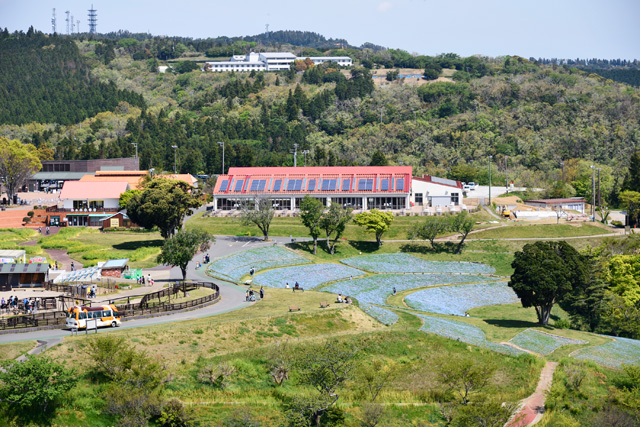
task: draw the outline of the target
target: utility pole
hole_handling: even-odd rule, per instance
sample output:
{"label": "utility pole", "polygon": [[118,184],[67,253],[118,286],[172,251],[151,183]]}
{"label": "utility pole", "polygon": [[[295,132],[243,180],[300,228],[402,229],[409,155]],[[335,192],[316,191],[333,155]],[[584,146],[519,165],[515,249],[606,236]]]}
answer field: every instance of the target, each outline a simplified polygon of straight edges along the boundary
{"label": "utility pole", "polygon": [[565,162],[563,161],[560,162],[562,169],[562,182],[564,183],[565,164]]}
{"label": "utility pole", "polygon": [[136,152],[135,153],[135,157],[138,158],[138,144],[136,143],[131,143],[135,148]]}
{"label": "utility pole", "polygon": [[174,174],[177,174],[177,145],[173,145],[170,147],[174,148]]}
{"label": "utility pole", "polygon": [[596,169],[594,165],[591,165],[592,171],[592,202],[591,204],[592,222],[595,222],[595,169]]}
{"label": "utility pole", "polygon": [[294,154],[294,167],[297,167],[297,152],[298,144],[296,143],[294,143],[294,150],[289,152],[293,154]]}
{"label": "utility pole", "polygon": [[491,189],[492,181],[491,177],[492,167],[492,155],[489,155],[489,207],[491,210]]}
{"label": "utility pole", "polygon": [[509,189],[508,176],[507,161],[508,157],[506,154],[504,159],[505,163],[505,179],[506,189],[506,193],[508,193]]}
{"label": "utility pole", "polygon": [[311,153],[310,152],[309,150],[303,150],[302,152],[304,156],[304,165],[306,168],[306,164],[307,154]]}
{"label": "utility pole", "polygon": [[601,201],[600,182],[600,174],[601,168],[597,168],[597,204],[598,208],[601,208],[602,204]]}
{"label": "utility pole", "polygon": [[221,175],[224,175],[225,159],[225,143],[223,142],[217,142],[218,144],[222,146],[222,170]]}

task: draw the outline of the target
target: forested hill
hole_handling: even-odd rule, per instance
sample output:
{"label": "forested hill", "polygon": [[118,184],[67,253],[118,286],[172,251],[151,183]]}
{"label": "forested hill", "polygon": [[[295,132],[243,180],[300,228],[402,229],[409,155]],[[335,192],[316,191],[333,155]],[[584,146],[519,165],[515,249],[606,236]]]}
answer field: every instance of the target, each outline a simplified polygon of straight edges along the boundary
{"label": "forested hill", "polygon": [[9,34],[7,30],[0,32],[0,124],[20,124],[33,122],[56,123],[67,125],[77,123],[102,111],[111,111],[123,100],[132,105],[145,106],[142,96],[131,91],[118,89],[113,83],[101,83],[90,77],[90,69],[85,58],[81,56],[75,41],[65,37],[49,37],[30,28],[28,34],[17,37]]}

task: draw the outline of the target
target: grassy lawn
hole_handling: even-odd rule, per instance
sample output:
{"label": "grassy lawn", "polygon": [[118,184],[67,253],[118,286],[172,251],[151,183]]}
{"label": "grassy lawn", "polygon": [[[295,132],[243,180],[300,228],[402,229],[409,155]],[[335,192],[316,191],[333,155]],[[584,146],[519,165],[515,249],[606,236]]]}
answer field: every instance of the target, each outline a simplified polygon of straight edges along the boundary
{"label": "grassy lawn", "polygon": [[[262,236],[261,232],[255,226],[243,226],[238,218],[220,217],[204,217],[201,212],[190,219],[186,224],[186,228],[201,228],[212,234],[219,235],[254,236]],[[286,237],[290,236],[299,237],[310,237],[307,228],[303,226],[299,217],[277,217],[272,220],[269,235],[273,236]],[[416,216],[396,216],[389,230],[383,237],[387,240],[406,240],[409,228],[423,221],[424,217]],[[350,222],[347,226],[343,237],[348,240],[369,241],[375,241],[375,235]],[[477,224],[475,228],[480,228],[495,225],[485,223],[494,219],[484,211],[480,211],[471,214],[475,221],[485,224]]]}
{"label": "grassy lawn", "polygon": [[79,228],[63,228],[57,235],[41,237],[39,243],[42,248],[49,249],[66,249],[70,257],[82,263],[85,267],[95,265],[100,261],[111,259],[129,258],[129,267],[134,268],[149,268],[157,265],[156,258],[164,241],[158,233],[110,232],[104,233],[94,229],[77,227]]}
{"label": "grassy lawn", "polygon": [[38,231],[28,228],[22,229],[0,229],[0,249],[15,250],[25,250],[26,256],[28,257],[43,256],[47,256],[40,246],[36,245],[24,246],[20,244],[28,241],[37,239],[39,235]]}
{"label": "grassy lawn", "polygon": [[594,225],[584,223],[579,225],[555,224],[541,224],[525,225],[519,224],[482,231],[470,235],[469,238],[476,239],[494,239],[517,238],[557,238],[587,236],[606,234],[613,233],[610,229],[601,227]]}
{"label": "grassy lawn", "polygon": [[0,361],[9,360],[14,359],[27,352],[33,349],[36,345],[36,341],[20,341],[20,342],[0,344]]}

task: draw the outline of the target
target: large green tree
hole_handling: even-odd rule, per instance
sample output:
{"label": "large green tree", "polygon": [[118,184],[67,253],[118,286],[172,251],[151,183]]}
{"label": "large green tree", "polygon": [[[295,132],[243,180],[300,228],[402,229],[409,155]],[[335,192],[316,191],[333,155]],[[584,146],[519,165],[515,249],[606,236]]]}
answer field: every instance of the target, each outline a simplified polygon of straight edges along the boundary
{"label": "large green tree", "polygon": [[636,226],[638,224],[640,216],[640,192],[627,190],[620,193],[619,198],[626,208],[628,221],[628,225],[632,226]]}
{"label": "large green tree", "polygon": [[195,193],[195,189],[186,182],[161,178],[155,178],[145,186],[144,190],[138,194],[133,195],[126,204],[128,215],[133,222],[147,229],[158,227],[163,238],[168,238],[181,228],[185,216],[192,214],[193,210],[201,205],[202,201]]}
{"label": "large green tree", "polygon": [[460,234],[460,241],[456,249],[456,253],[460,254],[465,240],[469,233],[473,230],[474,226],[474,221],[472,217],[466,211],[462,211],[454,216],[449,217],[449,229],[454,232]]}
{"label": "large green tree", "polygon": [[628,172],[623,182],[622,189],[636,192],[640,191],[640,152],[636,152],[631,156],[630,160]]}
{"label": "large green tree", "polygon": [[551,311],[555,303],[562,300],[575,289],[584,288],[588,275],[587,264],[583,256],[578,253],[575,248],[563,241],[557,242],[547,242],[541,241],[530,244],[526,244],[521,251],[516,252],[512,266],[514,270],[508,285],[512,288],[520,299],[524,308],[534,307],[540,324],[544,326],[548,324]]}
{"label": "large green tree", "polygon": [[13,196],[21,186],[25,184],[32,174],[40,170],[42,166],[38,155],[38,151],[34,145],[30,144],[24,144],[17,140],[10,140],[4,137],[0,137],[0,183],[5,186],[10,204]]}
{"label": "large green tree", "polygon": [[422,222],[414,225],[408,232],[408,238],[411,239],[429,240],[432,248],[435,248],[434,240],[439,235],[449,230],[450,226],[449,220],[443,216],[426,216]]}
{"label": "large green tree", "polygon": [[53,411],[64,395],[72,389],[78,379],[72,370],[45,356],[28,356],[25,361],[6,361],[0,371],[0,401],[9,414],[15,414],[22,422],[32,420],[38,425],[42,425],[53,415]]}
{"label": "large green tree", "polygon": [[196,230],[180,230],[173,236],[165,241],[162,250],[157,259],[157,261],[163,264],[180,267],[183,279],[186,280],[187,267],[189,263],[198,252],[203,252],[209,249],[211,242],[215,241],[215,237],[204,231],[195,229]]}
{"label": "large green tree", "polygon": [[382,235],[389,230],[390,226],[394,219],[393,213],[380,211],[376,209],[373,209],[369,211],[360,213],[354,216],[354,222],[358,225],[363,227],[367,230],[375,233],[376,241],[380,248],[382,244]]}
{"label": "large green tree", "polygon": [[317,255],[317,242],[322,231],[320,227],[321,220],[326,208],[320,200],[306,195],[300,204],[300,215],[303,225],[308,228],[310,234],[313,239],[313,254]]}

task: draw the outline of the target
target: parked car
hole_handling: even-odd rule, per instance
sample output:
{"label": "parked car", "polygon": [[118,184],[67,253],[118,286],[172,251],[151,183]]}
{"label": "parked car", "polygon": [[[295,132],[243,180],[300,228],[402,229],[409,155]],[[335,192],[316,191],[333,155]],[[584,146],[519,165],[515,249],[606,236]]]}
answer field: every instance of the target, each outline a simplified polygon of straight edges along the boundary
{"label": "parked car", "polygon": [[474,182],[469,182],[467,185],[469,186],[470,190],[475,190],[477,188],[478,184]]}

